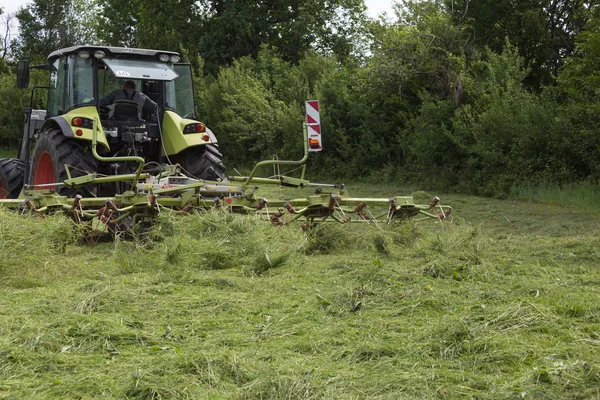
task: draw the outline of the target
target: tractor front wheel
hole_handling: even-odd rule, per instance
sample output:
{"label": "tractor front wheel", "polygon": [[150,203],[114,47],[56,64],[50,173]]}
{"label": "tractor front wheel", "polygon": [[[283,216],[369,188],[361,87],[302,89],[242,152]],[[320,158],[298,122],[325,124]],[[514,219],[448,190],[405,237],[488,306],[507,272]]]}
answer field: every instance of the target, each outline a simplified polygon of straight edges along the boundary
{"label": "tractor front wheel", "polygon": [[221,159],[222,155],[216,146],[211,144],[193,147],[192,147],[185,150],[176,158],[183,168],[194,178],[203,180],[218,181],[223,181],[225,178],[225,168]]}
{"label": "tractor front wheel", "polygon": [[5,159],[0,159],[0,199],[14,199],[18,198],[24,182],[24,178],[25,162],[21,160],[13,158],[9,158]]}
{"label": "tractor front wheel", "polygon": [[30,183],[41,188],[51,189],[53,188],[57,190],[59,194],[71,197],[78,193],[85,197],[94,195],[93,188],[89,187],[72,188],[68,188],[64,186],[54,187],[50,184],[57,183],[61,183],[68,178],[68,176],[65,168],[65,164],[69,166],[69,170],[72,178],[92,173],[96,171],[96,161],[91,152],[86,150],[85,146],[87,142],[78,140],[64,136],[60,130],[56,129],[52,129],[41,134],[37,141],[33,152],[31,173],[30,178]]}

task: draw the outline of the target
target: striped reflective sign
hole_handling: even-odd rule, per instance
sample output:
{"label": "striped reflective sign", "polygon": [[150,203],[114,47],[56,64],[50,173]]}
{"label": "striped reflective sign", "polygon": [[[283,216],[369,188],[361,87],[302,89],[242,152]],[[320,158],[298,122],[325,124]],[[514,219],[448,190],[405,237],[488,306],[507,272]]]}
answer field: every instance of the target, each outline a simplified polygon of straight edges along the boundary
{"label": "striped reflective sign", "polygon": [[308,150],[311,152],[317,152],[322,150],[322,142],[320,121],[319,102],[318,100],[310,100],[306,102],[306,118],[308,138]]}

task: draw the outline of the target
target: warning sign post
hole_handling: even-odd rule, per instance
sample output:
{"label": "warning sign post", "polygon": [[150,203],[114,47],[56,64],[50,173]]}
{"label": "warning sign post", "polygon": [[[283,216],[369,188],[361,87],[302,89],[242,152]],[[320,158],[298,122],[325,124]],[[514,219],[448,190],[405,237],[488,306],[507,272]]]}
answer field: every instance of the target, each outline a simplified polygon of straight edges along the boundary
{"label": "warning sign post", "polygon": [[317,152],[322,150],[322,143],[319,106],[319,100],[310,100],[306,102],[306,120],[308,136],[308,152]]}

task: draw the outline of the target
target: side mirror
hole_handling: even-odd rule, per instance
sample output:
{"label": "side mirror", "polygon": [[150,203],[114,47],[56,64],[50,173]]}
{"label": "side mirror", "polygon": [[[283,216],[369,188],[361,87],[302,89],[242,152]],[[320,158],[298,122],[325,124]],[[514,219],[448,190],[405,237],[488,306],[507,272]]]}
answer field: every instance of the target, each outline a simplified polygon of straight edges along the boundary
{"label": "side mirror", "polygon": [[17,87],[20,89],[24,89],[28,88],[29,84],[29,62],[27,61],[18,61],[17,66]]}

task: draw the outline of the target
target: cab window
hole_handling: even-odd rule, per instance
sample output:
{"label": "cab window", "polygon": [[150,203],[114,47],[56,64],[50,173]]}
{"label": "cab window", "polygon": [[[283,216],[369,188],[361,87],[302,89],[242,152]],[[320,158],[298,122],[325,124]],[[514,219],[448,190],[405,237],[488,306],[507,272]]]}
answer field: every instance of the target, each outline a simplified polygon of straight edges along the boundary
{"label": "cab window", "polygon": [[89,104],[94,102],[94,85],[92,65],[92,59],[84,59],[74,55],[66,57],[62,57],[54,61],[50,68],[50,76],[48,98],[48,116],[54,116],[63,114],[74,107]]}
{"label": "cab window", "polygon": [[190,64],[177,64],[172,67],[179,77],[172,81],[166,83],[166,108],[176,112],[179,116],[186,118],[191,118],[195,117],[195,109],[193,83]]}

